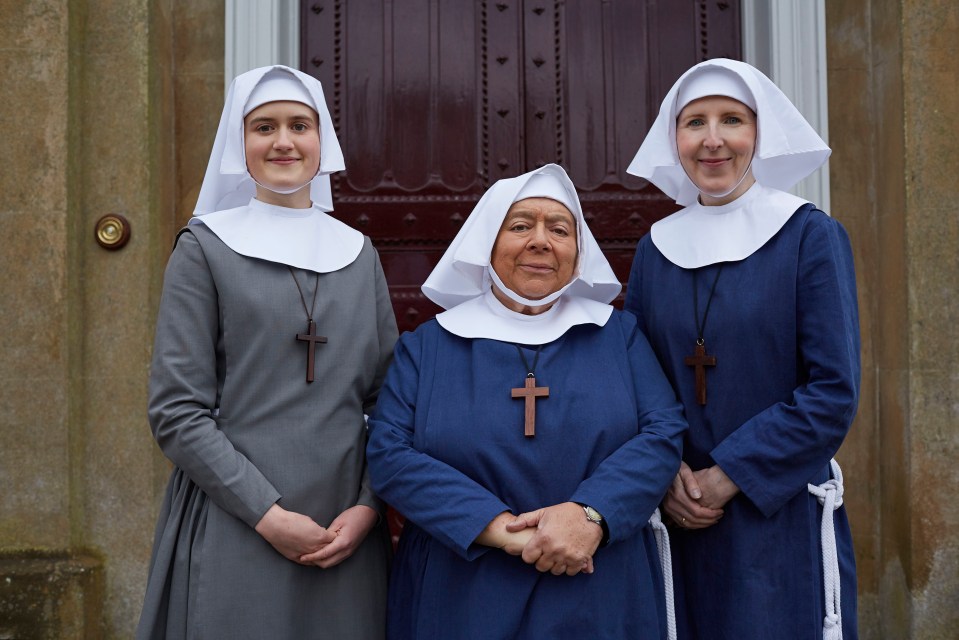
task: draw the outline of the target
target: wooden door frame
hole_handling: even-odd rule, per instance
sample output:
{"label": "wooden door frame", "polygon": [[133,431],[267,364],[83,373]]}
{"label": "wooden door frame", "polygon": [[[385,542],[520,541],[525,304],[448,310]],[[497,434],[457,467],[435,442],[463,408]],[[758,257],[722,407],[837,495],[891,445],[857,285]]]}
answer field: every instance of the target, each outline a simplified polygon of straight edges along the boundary
{"label": "wooden door frame", "polygon": [[[761,69],[780,86],[810,123],[828,143],[828,114],[826,64],[825,0],[778,2],[767,0],[742,0],[742,28],[744,60]],[[271,64],[283,64],[298,68],[300,45],[299,0],[277,0],[267,3],[257,0],[226,0],[224,75],[226,87],[235,75],[256,67]],[[828,164],[798,185],[793,192],[829,211],[829,175]]]}

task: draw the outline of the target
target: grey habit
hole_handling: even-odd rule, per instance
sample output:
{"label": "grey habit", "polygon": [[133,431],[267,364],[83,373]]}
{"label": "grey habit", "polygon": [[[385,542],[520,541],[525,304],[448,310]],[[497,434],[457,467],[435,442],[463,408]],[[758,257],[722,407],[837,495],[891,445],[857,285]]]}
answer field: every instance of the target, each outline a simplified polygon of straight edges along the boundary
{"label": "grey habit", "polygon": [[[344,510],[360,503],[384,511],[370,488],[365,463],[366,430],[363,413],[372,410],[398,335],[382,267],[368,237],[356,261],[337,271],[320,275],[314,320],[328,343],[316,345],[314,383],[306,383],[307,344],[294,338],[307,330],[307,316],[287,266],[233,253],[206,225],[198,224],[182,235],[166,269],[150,378],[149,420],[159,446],[174,465],[157,526],[146,596],[136,638],[247,638],[298,639],[325,638],[372,640],[383,637],[390,542],[383,517],[350,559],[331,569],[299,565],[284,558],[253,529],[274,501],[325,526]],[[316,273],[294,268],[308,306],[312,299]]]}

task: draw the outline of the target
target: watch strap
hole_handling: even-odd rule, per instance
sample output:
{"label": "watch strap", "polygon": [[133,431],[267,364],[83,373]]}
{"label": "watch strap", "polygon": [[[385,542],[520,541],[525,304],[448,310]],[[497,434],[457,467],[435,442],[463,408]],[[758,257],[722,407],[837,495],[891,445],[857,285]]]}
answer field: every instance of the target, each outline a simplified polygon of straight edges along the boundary
{"label": "watch strap", "polygon": [[[584,510],[584,514],[589,521],[599,525],[602,530],[602,538],[600,543],[600,547],[606,546],[609,542],[609,529],[606,519],[599,511],[592,507],[583,503],[577,502]],[[590,509],[598,515],[599,515],[599,521],[590,516]]]}

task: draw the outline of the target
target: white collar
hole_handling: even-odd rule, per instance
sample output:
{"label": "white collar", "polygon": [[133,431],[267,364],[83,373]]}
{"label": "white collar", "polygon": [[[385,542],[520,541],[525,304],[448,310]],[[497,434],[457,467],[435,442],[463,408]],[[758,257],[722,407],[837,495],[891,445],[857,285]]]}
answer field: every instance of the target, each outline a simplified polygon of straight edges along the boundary
{"label": "white collar", "polygon": [[690,269],[718,263],[743,260],[759,249],[781,229],[797,209],[807,202],[799,197],[755,183],[749,190],[731,203],[718,206],[704,206],[697,202],[653,224],[651,231],[652,242],[669,261],[683,268]]}
{"label": "white collar", "polygon": [[362,234],[320,210],[316,205],[308,209],[292,209],[260,202],[254,198],[245,206],[215,212],[192,218],[190,224],[205,224],[232,250],[242,255],[321,273],[336,271],[352,263],[358,256],[365,240]]}
{"label": "white collar", "polygon": [[610,319],[613,310],[613,306],[581,297],[561,297],[549,310],[537,315],[527,315],[515,312],[507,308],[493,295],[492,291],[487,291],[484,295],[473,298],[437,315],[436,320],[447,331],[463,338],[483,338],[528,345],[537,345],[549,343],[561,337],[573,326],[584,324],[594,324],[601,327]]}

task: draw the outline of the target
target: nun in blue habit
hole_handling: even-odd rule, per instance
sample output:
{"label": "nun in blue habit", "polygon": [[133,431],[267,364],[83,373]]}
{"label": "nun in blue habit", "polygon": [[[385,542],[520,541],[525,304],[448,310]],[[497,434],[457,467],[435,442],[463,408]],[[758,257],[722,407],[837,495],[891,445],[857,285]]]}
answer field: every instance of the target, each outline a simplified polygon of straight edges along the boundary
{"label": "nun in blue habit", "polygon": [[667,596],[651,518],[662,527],[655,511],[680,464],[681,442],[686,424],[675,395],[633,316],[608,305],[622,288],[585,224],[574,187],[560,166],[547,165],[524,175],[495,183],[483,197],[423,287],[425,295],[448,310],[401,338],[369,425],[368,464],[374,491],[407,517],[394,562],[388,600],[388,637],[398,639],[602,638],[606,640],[668,637]]}
{"label": "nun in blue habit", "polygon": [[842,502],[843,479],[834,457],[848,432],[857,409],[860,380],[860,344],[854,267],[849,240],[841,224],[807,201],[785,192],[824,163],[831,151],[778,88],[760,72],[743,62],[719,59],[699,63],[682,76],[666,96],[657,119],[628,171],[651,181],[685,208],[657,223],[639,243],[629,280],[626,309],[635,315],[685,408],[688,425],[681,468],[664,501],[664,511],[676,526],[671,530],[678,634],[685,639],[855,639],[857,635],[855,562],[849,525]]}

